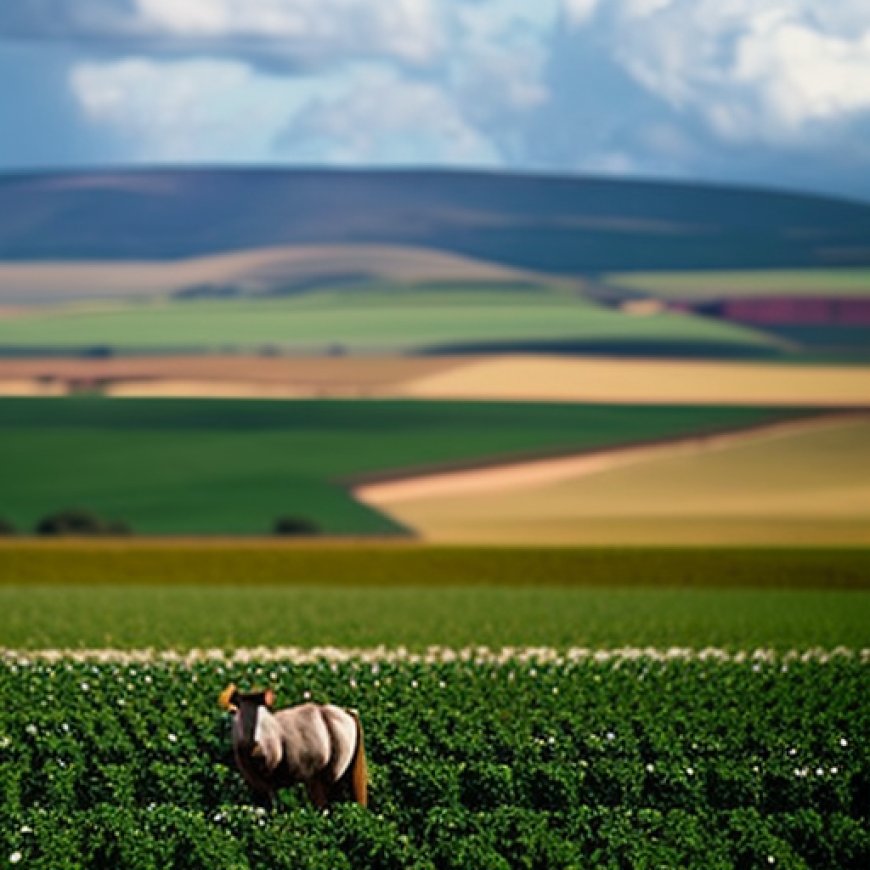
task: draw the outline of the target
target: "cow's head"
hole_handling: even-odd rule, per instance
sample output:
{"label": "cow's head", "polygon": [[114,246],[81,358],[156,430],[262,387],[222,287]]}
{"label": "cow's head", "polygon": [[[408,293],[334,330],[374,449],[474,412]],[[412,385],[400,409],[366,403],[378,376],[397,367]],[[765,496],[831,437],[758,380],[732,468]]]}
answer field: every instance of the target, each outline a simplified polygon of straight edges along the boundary
{"label": "cow's head", "polygon": [[230,684],[219,696],[219,705],[234,715],[233,734],[234,743],[239,751],[254,757],[262,756],[264,747],[261,732],[263,714],[275,704],[275,694],[272,689],[258,690],[241,693],[234,684]]}

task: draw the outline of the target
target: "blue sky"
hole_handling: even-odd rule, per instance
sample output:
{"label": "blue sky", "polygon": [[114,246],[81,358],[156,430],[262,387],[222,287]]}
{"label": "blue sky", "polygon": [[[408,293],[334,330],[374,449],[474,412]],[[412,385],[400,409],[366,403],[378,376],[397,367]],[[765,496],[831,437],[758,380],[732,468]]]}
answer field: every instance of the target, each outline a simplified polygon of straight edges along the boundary
{"label": "blue sky", "polygon": [[870,3],[863,0],[487,0],[5,0],[0,8],[0,169],[170,164],[236,164],[376,166],[456,166],[728,181],[838,193],[870,200]]}

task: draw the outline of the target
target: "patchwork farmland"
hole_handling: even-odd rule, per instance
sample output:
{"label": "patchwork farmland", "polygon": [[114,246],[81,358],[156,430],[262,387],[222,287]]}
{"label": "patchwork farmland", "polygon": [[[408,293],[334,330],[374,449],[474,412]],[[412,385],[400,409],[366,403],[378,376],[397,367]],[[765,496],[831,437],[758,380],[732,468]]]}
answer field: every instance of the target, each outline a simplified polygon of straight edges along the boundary
{"label": "patchwork farmland", "polygon": [[[870,507],[867,339],[867,206],[815,197],[709,187],[464,173],[165,171],[0,176],[0,458],[0,857],[12,866],[54,867],[519,868],[731,867],[862,868],[870,867]],[[232,761],[229,720],[216,698],[231,680],[242,689],[273,687],[281,705],[324,700],[359,710],[369,759],[371,804],[315,812],[298,789],[283,791],[275,814],[258,809]]]}

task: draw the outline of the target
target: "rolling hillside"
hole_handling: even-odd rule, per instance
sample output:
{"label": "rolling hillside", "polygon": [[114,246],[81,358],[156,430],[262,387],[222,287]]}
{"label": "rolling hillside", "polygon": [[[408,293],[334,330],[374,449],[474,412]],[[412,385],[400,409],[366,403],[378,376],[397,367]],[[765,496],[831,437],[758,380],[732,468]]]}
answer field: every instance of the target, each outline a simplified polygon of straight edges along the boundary
{"label": "rolling hillside", "polygon": [[11,174],[0,177],[0,260],[165,260],[276,246],[350,243],[425,247],[524,269],[561,274],[667,269],[750,268],[870,265],[870,205],[836,199],[744,188],[573,177],[447,171],[155,170],[54,174]]}

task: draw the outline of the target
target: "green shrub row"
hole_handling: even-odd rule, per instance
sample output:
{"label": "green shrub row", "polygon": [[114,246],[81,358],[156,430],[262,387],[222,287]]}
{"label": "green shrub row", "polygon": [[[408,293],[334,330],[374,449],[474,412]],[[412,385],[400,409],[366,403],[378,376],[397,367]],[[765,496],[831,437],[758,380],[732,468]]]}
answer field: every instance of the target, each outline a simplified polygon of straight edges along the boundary
{"label": "green shrub row", "polygon": [[[73,508],[62,510],[46,516],[37,522],[34,530],[36,534],[45,536],[78,535],[120,535],[129,534],[132,530],[125,521],[105,518],[94,512],[86,509]],[[320,530],[316,523],[304,517],[288,515],[277,518],[272,528],[273,534],[304,536],[318,534]],[[17,532],[15,525],[5,517],[0,517],[0,535],[11,535]]]}
{"label": "green shrub row", "polygon": [[[227,665],[41,663],[7,658],[0,667],[0,857],[15,856],[30,866],[221,867],[671,867],[870,867],[870,667],[853,658],[820,661],[628,661],[546,665],[527,663],[388,664],[375,661]],[[278,813],[258,812],[231,759],[228,717],[216,707],[217,693],[230,680],[245,686],[272,684],[282,705],[312,697],[358,708],[364,724],[371,771],[371,809],[340,805],[324,817],[311,809],[299,789],[284,792]]]}

